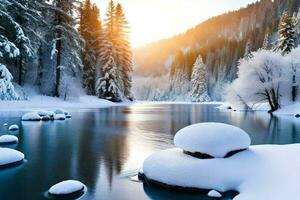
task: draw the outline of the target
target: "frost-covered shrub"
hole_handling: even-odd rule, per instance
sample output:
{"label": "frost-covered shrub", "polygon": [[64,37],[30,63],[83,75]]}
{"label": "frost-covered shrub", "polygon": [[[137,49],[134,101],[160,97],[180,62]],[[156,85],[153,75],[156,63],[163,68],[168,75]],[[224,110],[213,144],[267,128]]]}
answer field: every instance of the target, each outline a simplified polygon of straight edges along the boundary
{"label": "frost-covered shrub", "polygon": [[12,81],[13,78],[11,74],[8,70],[5,65],[0,64],[0,100],[18,100],[20,99],[18,94],[15,92],[14,87],[11,81]]}
{"label": "frost-covered shrub", "polygon": [[286,56],[284,56],[279,53],[266,50],[260,50],[257,52],[252,53],[254,57],[240,60],[240,64],[238,70],[238,78],[226,88],[226,101],[239,107],[244,106],[244,108],[249,109],[257,103],[268,102],[272,111],[278,110],[281,106],[289,104],[297,100],[299,95],[298,86],[300,79],[300,69],[299,71],[300,64],[299,47]]}

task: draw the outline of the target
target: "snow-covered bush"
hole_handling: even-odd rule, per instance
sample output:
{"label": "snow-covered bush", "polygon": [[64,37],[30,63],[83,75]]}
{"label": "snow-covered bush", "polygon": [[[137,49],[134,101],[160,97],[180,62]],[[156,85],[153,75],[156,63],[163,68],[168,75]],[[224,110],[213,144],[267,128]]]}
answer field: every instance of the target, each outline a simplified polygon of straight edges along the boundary
{"label": "snow-covered bush", "polygon": [[234,104],[243,105],[247,108],[251,107],[257,103],[264,102],[268,102],[270,106],[272,111],[279,109],[283,102],[286,102],[286,97],[291,96],[289,92],[289,82],[290,78],[291,62],[288,61],[290,58],[282,56],[280,53],[264,50],[259,50],[261,51],[251,53],[253,56],[249,59],[242,59],[239,66],[238,71],[238,78],[231,84],[226,89],[227,93],[226,100],[230,103]]}
{"label": "snow-covered bush", "polygon": [[11,74],[8,70],[5,65],[0,64],[0,100],[18,100],[20,99],[18,94],[15,92],[14,87],[11,81],[12,81],[13,78]]}

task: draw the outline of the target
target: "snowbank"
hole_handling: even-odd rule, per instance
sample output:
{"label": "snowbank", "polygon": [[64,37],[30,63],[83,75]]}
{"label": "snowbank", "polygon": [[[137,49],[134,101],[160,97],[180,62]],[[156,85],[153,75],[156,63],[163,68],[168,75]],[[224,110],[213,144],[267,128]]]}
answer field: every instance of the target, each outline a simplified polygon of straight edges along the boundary
{"label": "snowbank", "polygon": [[19,126],[17,125],[12,125],[8,128],[10,131],[14,131],[19,130]]}
{"label": "snowbank", "polygon": [[276,111],[272,114],[277,115],[291,115],[296,116],[294,115],[300,114],[300,103],[296,103],[291,105],[285,106],[277,111]]}
{"label": "snowbank", "polygon": [[294,199],[299,196],[300,164],[300,159],[299,155],[300,149],[300,144],[294,144],[292,145],[268,145],[252,146],[248,149],[233,156],[228,158],[205,159],[198,159],[182,153],[182,149],[171,149],[155,153],[146,159],[143,166],[143,170],[145,175],[148,180],[154,180],[170,186],[176,186],[211,190],[212,189],[222,192],[231,190],[238,191],[240,194],[233,199],[236,200],[261,200],[270,199],[275,200],[290,199]]}
{"label": "snowbank", "polygon": [[59,105],[60,107],[67,108],[100,108],[112,106],[116,105],[116,104],[106,100],[100,99],[94,96],[82,96],[77,99],[65,101],[63,99],[46,96],[39,95],[36,95],[29,97],[29,99],[24,101],[1,101],[0,108],[0,110],[9,110],[7,111],[16,110],[31,110],[31,112],[33,108],[40,109],[51,109],[55,108]]}
{"label": "snowbank", "polygon": [[45,110],[41,110],[36,113],[42,117],[49,116],[50,118],[54,117],[55,113],[52,111]]}
{"label": "snowbank", "polygon": [[226,157],[230,153],[237,151],[243,150],[248,148],[251,142],[250,138],[246,132],[237,127],[231,125],[219,123],[202,123],[198,124],[195,124],[184,128],[177,132],[175,136],[174,141],[175,146],[184,150],[190,153],[195,153],[208,155],[209,157],[220,158]]}
{"label": "snowbank", "polygon": [[68,180],[56,184],[50,188],[48,192],[49,192],[50,195],[61,196],[70,195],[83,192],[85,187],[86,186],[82,183],[78,181],[74,180]]}
{"label": "snowbank", "polygon": [[30,112],[32,113],[26,113],[26,114],[22,116],[22,121],[40,121],[41,119],[40,115],[39,114],[35,112]]}
{"label": "snowbank", "polygon": [[12,144],[17,143],[18,143],[18,138],[16,136],[10,135],[3,135],[1,136],[0,137],[0,145]]}
{"label": "snowbank", "polygon": [[23,162],[24,158],[24,154],[20,152],[13,149],[5,148],[0,148],[0,168],[4,168],[12,166],[20,163]]}

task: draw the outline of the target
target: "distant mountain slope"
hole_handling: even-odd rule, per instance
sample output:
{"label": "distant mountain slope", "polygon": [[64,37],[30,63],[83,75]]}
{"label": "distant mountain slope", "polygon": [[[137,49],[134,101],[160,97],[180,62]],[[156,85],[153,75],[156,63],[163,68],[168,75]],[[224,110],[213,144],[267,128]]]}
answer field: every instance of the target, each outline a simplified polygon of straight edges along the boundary
{"label": "distant mountain slope", "polygon": [[266,0],[261,0],[237,11],[230,12],[210,19],[200,24],[184,33],[169,39],[162,40],[134,50],[135,60],[137,65],[136,72],[141,75],[158,75],[170,72],[167,68],[170,64],[170,60],[180,51],[184,51],[187,62],[187,70],[191,71],[191,64],[200,52],[209,69],[211,77],[211,82],[217,82],[219,78],[229,80],[234,78],[236,71],[236,63],[238,59],[244,55],[247,44],[251,50],[255,50],[261,47],[266,33],[270,31],[271,38],[274,42],[277,36],[276,33],[280,17],[284,10],[288,8],[292,12],[298,11],[300,0]]}

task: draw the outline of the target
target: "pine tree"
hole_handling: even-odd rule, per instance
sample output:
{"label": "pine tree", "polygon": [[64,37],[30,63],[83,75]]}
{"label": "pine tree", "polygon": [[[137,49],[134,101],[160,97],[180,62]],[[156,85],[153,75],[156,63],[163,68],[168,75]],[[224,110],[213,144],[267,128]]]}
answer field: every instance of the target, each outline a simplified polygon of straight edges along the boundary
{"label": "pine tree", "polygon": [[129,26],[124,14],[121,4],[118,4],[116,8],[115,20],[116,26],[116,37],[115,42],[117,53],[117,66],[118,66],[121,73],[122,81],[123,86],[122,86],[124,94],[125,97],[130,100],[133,100],[133,96],[131,92],[132,84],[131,74],[133,70],[132,67],[133,64],[132,59],[132,53],[130,44],[128,40],[128,32]]}
{"label": "pine tree", "polygon": [[207,83],[208,85],[207,75],[206,66],[203,62],[202,57],[199,55],[194,65],[193,69],[191,83],[192,81],[192,90],[191,97],[193,102],[206,102],[211,101],[211,99],[208,94],[207,87],[208,89]]}
{"label": "pine tree", "polygon": [[103,45],[101,53],[99,56],[99,61],[101,66],[100,76],[97,81],[96,86],[96,92],[98,97],[101,98],[114,102],[121,102],[123,98],[122,96],[122,92],[120,88],[121,78],[119,75],[118,69],[114,58],[114,51],[115,51],[112,43],[108,40],[106,40]]}
{"label": "pine tree", "polygon": [[76,76],[79,72],[82,66],[82,62],[80,54],[81,50],[82,43],[82,39],[78,32],[75,28],[76,24],[76,21],[74,17],[74,13],[78,12],[77,0],[70,0],[66,1],[62,0],[54,0],[52,3],[52,8],[54,12],[52,26],[53,32],[55,33],[54,38],[54,52],[56,60],[55,65],[56,70],[55,75],[56,78],[55,83],[55,96],[59,97],[64,94],[60,94],[61,87],[62,71],[71,76]]}
{"label": "pine tree", "polygon": [[0,100],[18,100],[20,99],[19,95],[15,92],[14,87],[11,81],[12,81],[13,78],[11,74],[8,70],[5,65],[0,64]]}
{"label": "pine tree", "polygon": [[100,46],[100,42],[99,42],[102,37],[102,27],[100,19],[100,15],[98,7],[94,4],[92,5],[90,0],[86,0],[80,10],[80,22],[79,31],[81,35],[85,42],[85,45],[82,53],[83,63],[83,85],[89,95],[95,95],[95,84],[96,68],[97,54],[99,51]]}
{"label": "pine tree", "polygon": [[279,31],[279,38],[278,45],[276,50],[281,52],[282,55],[286,55],[286,54],[290,53],[295,46],[296,37],[295,34],[295,19],[286,12],[284,12],[280,19],[279,28],[278,33]]}
{"label": "pine tree", "polygon": [[98,59],[99,77],[97,78],[96,89],[97,96],[114,102],[118,102],[123,101],[124,97],[122,80],[119,67],[117,66],[117,62],[116,35],[115,6],[112,0],[110,0],[106,15],[105,24],[105,34],[103,38],[101,38],[101,47],[99,51]]}
{"label": "pine tree", "polygon": [[262,47],[262,49],[269,50],[270,48],[270,34],[268,30],[265,35]]}

